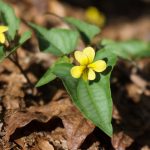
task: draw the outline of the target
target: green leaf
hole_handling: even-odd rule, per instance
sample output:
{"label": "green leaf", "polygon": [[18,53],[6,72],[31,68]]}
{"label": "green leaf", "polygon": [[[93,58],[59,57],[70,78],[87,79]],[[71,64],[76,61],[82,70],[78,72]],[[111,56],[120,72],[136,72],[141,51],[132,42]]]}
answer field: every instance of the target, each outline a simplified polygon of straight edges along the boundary
{"label": "green leaf", "polygon": [[37,83],[36,86],[37,87],[39,87],[48,83],[52,81],[56,78],[56,76],[53,72],[53,70],[57,64],[64,63],[64,62],[68,62],[69,64],[70,61],[68,57],[65,56],[61,58],[56,61],[54,65],[53,63],[53,66],[49,68],[46,72]]}
{"label": "green leaf", "polygon": [[31,31],[28,31],[24,32],[21,36],[19,40],[19,45],[21,45],[27,41],[27,40],[31,38]]}
{"label": "green leaf", "polygon": [[13,9],[7,4],[0,0],[0,16],[2,17],[0,17],[6,26],[8,26],[9,29],[7,33],[8,35],[8,39],[10,40],[14,40],[16,33],[19,28],[19,22],[20,22],[18,18],[17,18]]}
{"label": "green leaf", "polygon": [[50,31],[45,28],[42,27],[38,25],[32,23],[28,23],[31,28],[35,31],[37,39],[38,39],[39,47],[40,50],[43,51],[51,51],[51,53],[55,54],[53,55],[58,55],[58,56],[62,54],[60,51],[55,48],[53,49],[54,48],[50,48],[52,47],[50,42],[47,40],[49,40],[49,36],[48,36]]}
{"label": "green leaf", "polygon": [[71,53],[76,48],[79,35],[77,34],[79,33],[73,30],[65,29],[54,28],[50,30],[48,30],[42,27],[32,23],[29,23],[29,24],[34,30],[38,39],[40,50],[47,52],[51,52],[53,54],[57,56],[60,56]]}
{"label": "green leaf", "polygon": [[64,54],[69,54],[74,51],[77,45],[78,39],[78,32],[74,31],[75,30],[63,29],[53,28],[52,30],[51,28],[49,35],[49,39],[50,43],[56,47],[60,51]]}
{"label": "green leaf", "polygon": [[108,50],[104,48],[100,50],[99,49],[96,53],[96,57],[95,55],[94,61],[96,61],[100,59],[105,59],[106,63],[107,61],[107,66],[112,66],[113,68],[116,63],[117,59],[116,55],[109,51],[106,51]]}
{"label": "green leaf", "polygon": [[27,31],[23,33],[19,39],[17,44],[9,51],[5,57],[7,57],[13,53],[20,47],[22,46],[20,45],[23,45],[27,40],[31,38],[31,32],[29,31]]}
{"label": "green leaf", "polygon": [[80,32],[83,37],[83,38],[87,38],[85,40],[91,41],[95,35],[96,36],[99,32],[100,34],[100,28],[96,26],[85,22],[71,17],[65,17],[64,20],[65,21],[70,24],[76,27]]}
{"label": "green leaf", "polygon": [[109,85],[111,83],[104,78],[100,79],[105,81],[96,82],[98,83],[95,82],[91,84],[90,84],[86,82],[81,79],[78,84],[77,89],[77,95],[78,99],[77,103],[81,110],[87,117],[88,118],[93,121],[93,123],[107,134],[107,135],[112,136],[111,115],[112,117],[112,103],[109,91],[110,90]]}
{"label": "green leaf", "polygon": [[52,81],[56,78],[56,75],[52,73],[52,69],[50,67],[38,82],[37,81],[36,87],[39,87],[44,85]]}
{"label": "green leaf", "polygon": [[5,54],[4,53],[3,47],[4,49],[3,45],[0,45],[0,63],[2,61]]}
{"label": "green leaf", "polygon": [[[53,72],[57,77],[61,78],[65,87],[72,99],[75,103],[76,105],[77,97],[76,89],[77,87],[78,79],[73,78],[70,73],[70,69],[74,66],[72,64],[68,63],[59,63],[61,64],[56,64],[55,69],[54,67]],[[78,105],[77,106],[78,108]]]}
{"label": "green leaf", "polygon": [[86,118],[90,119],[94,124],[104,131],[107,135],[112,136],[112,127],[111,123],[112,113],[112,103],[110,87],[110,77],[111,71],[117,60],[116,55],[115,55],[104,49],[99,51],[96,54],[95,60],[104,59],[107,61],[107,68],[105,72],[100,74],[100,79],[96,79],[95,81],[91,82],[86,82],[81,79],[76,79],[71,76],[70,71],[70,70],[73,65],[64,63],[62,64],[57,64],[54,69],[53,72],[55,75],[62,79],[63,82],[65,87],[70,95],[73,101]]}
{"label": "green leaf", "polygon": [[139,40],[132,40],[120,42],[116,42],[111,40],[110,40],[107,39],[103,40],[101,44],[109,51],[112,52],[118,56],[122,58],[130,60],[135,59],[146,57],[150,57],[150,43],[141,41]]}
{"label": "green leaf", "polygon": [[22,36],[20,38],[17,44],[11,49],[9,50],[11,51],[6,52],[6,55],[4,52],[0,52],[1,53],[0,56],[1,54],[0,61],[1,62],[6,58],[16,51],[20,46],[21,48],[21,44],[22,46],[30,37],[31,39],[31,32],[29,31],[25,31],[27,32],[24,32]]}
{"label": "green leaf", "polygon": [[110,77],[111,71],[116,62],[116,56],[107,51],[103,49],[97,52],[95,60],[104,59],[106,59],[107,63],[107,68],[105,72],[100,74],[100,79],[96,79],[99,80],[91,83],[86,82],[81,79],[80,80],[78,83],[77,90],[78,101],[78,105],[79,105],[81,110],[86,114],[87,118],[88,118],[93,121],[94,124],[104,131],[107,135],[112,136],[112,127],[111,123],[112,113],[112,102],[110,86]]}

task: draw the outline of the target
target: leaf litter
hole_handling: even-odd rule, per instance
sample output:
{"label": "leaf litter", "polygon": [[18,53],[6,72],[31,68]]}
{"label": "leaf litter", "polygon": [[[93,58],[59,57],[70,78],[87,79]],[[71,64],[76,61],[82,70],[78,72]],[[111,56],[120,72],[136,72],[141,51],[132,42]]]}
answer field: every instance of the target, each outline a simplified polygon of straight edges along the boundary
{"label": "leaf litter", "polygon": [[[136,65],[130,65],[124,61],[120,61],[113,72],[112,83],[112,93],[114,102],[113,119],[114,134],[111,141],[107,141],[105,136],[100,132],[101,139],[97,134],[92,123],[86,120],[74,106],[70,100],[69,96],[66,94],[58,80],[50,86],[46,86],[42,89],[35,90],[34,93],[30,90],[24,77],[20,73],[18,69],[8,60],[0,64],[0,134],[0,149],[4,150],[11,149],[16,150],[20,149],[27,150],[38,150],[69,149],[74,150],[86,147],[87,150],[109,149],[124,150],[126,149],[131,150],[136,149],[149,150],[150,120],[149,116],[150,112],[149,105],[150,107],[149,100],[150,92],[149,88],[150,76],[150,63],[149,58],[136,61]],[[71,15],[78,18],[83,18],[83,10],[74,7],[58,1],[42,1],[42,5],[40,5],[35,1],[23,0],[21,3],[15,0],[12,2],[8,1],[8,2],[13,4],[18,16],[25,20],[32,21],[45,26],[48,25],[52,26],[67,27],[56,18],[44,15],[42,14],[46,11],[51,10],[58,15],[63,16]],[[149,19],[146,17],[142,17],[132,22],[128,21],[120,23],[109,24],[103,30],[102,35],[108,38],[126,40],[126,39],[135,38],[143,39],[147,41],[149,37]],[[20,62],[27,72],[33,84],[38,80],[40,75],[37,75],[37,72],[43,72],[48,66],[52,64],[54,58],[39,54],[35,39],[29,40],[28,47],[24,47],[27,51],[31,50],[31,52],[25,52],[24,49],[19,50]],[[95,139],[94,142],[87,148],[85,142],[89,140]],[[45,97],[41,97],[46,90],[49,90],[49,95]],[[22,24],[21,33],[28,28]],[[44,61],[46,65],[40,66],[39,64]],[[72,8],[78,10],[72,12]],[[29,14],[23,16],[21,16],[25,13]],[[27,55],[29,59],[25,59]],[[57,82],[58,86],[55,85]]]}

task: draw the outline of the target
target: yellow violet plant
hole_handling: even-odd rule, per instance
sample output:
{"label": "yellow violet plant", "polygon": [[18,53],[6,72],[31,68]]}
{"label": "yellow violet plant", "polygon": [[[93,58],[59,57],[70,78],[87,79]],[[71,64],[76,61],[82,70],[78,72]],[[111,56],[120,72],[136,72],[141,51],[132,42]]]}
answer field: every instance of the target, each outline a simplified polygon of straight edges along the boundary
{"label": "yellow violet plant", "polygon": [[95,72],[99,72],[98,73],[102,72],[106,69],[106,65],[107,66],[105,61],[104,60],[100,60],[94,61],[95,54],[95,50],[91,47],[86,47],[88,48],[83,49],[83,51],[75,51],[74,55],[76,60],[78,61],[79,65],[77,66],[72,67],[71,71],[71,75],[75,78],[80,78],[82,75],[82,77],[85,81],[90,80],[95,80],[96,76]]}
{"label": "yellow violet plant", "polygon": [[[109,52],[104,49],[93,49],[90,45],[92,44],[87,44],[86,40],[91,41],[100,31],[98,27],[87,23],[83,21],[73,18],[65,18],[65,21],[75,27],[78,30],[72,29],[63,29],[57,28],[47,29],[33,23],[29,23],[30,27],[35,31],[39,44],[40,49],[43,51],[49,52],[59,57],[59,59],[49,68],[38,82],[37,81],[36,87],[39,87],[48,83],[53,80],[57,78],[57,77],[61,79],[70,97],[74,103],[77,107],[87,119],[91,120],[92,122],[109,136],[112,136],[112,127],[111,123],[112,113],[112,102],[110,88],[110,79],[111,69],[115,64],[116,60],[116,56]],[[85,48],[81,51],[73,51],[76,49],[80,36],[85,44]],[[74,53],[75,62],[70,61],[70,57]],[[86,44],[90,46],[86,47]],[[95,82],[89,82],[93,80]],[[82,38],[86,37],[85,40]],[[82,34],[79,33],[82,32]]]}
{"label": "yellow violet plant", "polygon": [[[25,73],[22,67],[19,63],[17,53],[17,49],[23,44],[31,37],[31,32],[29,31],[25,31],[21,36],[18,32],[18,31],[20,27],[20,21],[18,17],[17,19],[15,12],[11,6],[6,3],[2,0],[0,0],[0,62],[4,61],[7,58],[15,64],[20,70],[24,76],[27,80],[29,82]],[[6,42],[7,40],[7,44]]]}
{"label": "yellow violet plant", "polygon": [[3,44],[5,43],[6,39],[5,34],[4,34],[7,30],[8,32],[8,27],[6,26],[0,26],[0,43]]}
{"label": "yellow violet plant", "polygon": [[[13,59],[13,62],[17,62],[16,58],[13,58],[14,54],[13,56],[10,54],[16,53],[16,50],[26,41],[31,37],[31,32],[27,31],[25,31],[21,36],[18,32],[18,31],[20,27],[20,21],[17,17],[13,8],[2,0],[0,0],[0,62],[1,62],[7,58],[11,59],[10,58],[10,56],[12,61]],[[7,44],[5,44],[6,42],[7,39]]]}

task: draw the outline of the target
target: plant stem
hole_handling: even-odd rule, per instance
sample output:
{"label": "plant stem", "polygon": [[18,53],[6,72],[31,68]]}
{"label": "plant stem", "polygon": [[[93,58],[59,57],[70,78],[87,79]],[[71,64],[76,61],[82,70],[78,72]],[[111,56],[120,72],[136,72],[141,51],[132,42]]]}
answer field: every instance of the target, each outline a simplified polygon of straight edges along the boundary
{"label": "plant stem", "polygon": [[12,54],[13,57],[9,56],[8,58],[15,64],[23,75],[27,81],[31,89],[33,90],[33,85],[26,73],[25,69],[24,71],[23,69],[19,62],[18,58],[18,54],[16,52],[13,56]]}

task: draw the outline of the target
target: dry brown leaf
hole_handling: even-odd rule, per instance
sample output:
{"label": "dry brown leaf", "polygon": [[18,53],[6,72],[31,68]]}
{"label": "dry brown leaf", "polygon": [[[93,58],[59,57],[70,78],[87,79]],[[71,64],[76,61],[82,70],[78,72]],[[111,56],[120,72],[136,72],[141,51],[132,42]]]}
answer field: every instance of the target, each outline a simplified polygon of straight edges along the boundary
{"label": "dry brown leaf", "polygon": [[44,115],[39,113],[40,114],[28,112],[27,111],[25,112],[16,111],[14,112],[9,112],[5,117],[5,126],[6,124],[5,129],[6,133],[4,137],[2,138],[7,142],[8,142],[10,138],[10,136],[14,133],[17,128],[20,128],[25,126],[33,120],[44,121],[42,122],[47,121],[45,116]]}
{"label": "dry brown leaf", "polygon": [[21,147],[22,149],[23,150],[27,150],[26,143],[25,139],[24,138],[20,138],[20,139],[15,140],[15,143]]}
{"label": "dry brown leaf", "polygon": [[116,106],[114,104],[113,106],[113,110],[112,117],[119,123],[121,120],[122,119]]}
{"label": "dry brown leaf", "polygon": [[41,139],[38,139],[38,143],[37,143],[40,150],[54,150],[54,148],[47,140],[43,139],[39,138]]}
{"label": "dry brown leaf", "polygon": [[47,122],[52,118],[56,116],[62,119],[62,121],[66,130],[66,131],[68,146],[69,149],[76,150],[81,144],[84,141],[88,134],[90,134],[93,130],[95,126],[84,118],[81,114],[72,104],[69,99],[70,98],[64,98],[57,101],[53,101],[48,104],[44,106],[36,107],[38,106],[31,107],[23,112],[24,111],[16,111],[7,113],[6,117],[5,118],[5,125],[6,123],[5,129],[6,133],[4,137],[3,138],[4,141],[7,142],[9,141],[10,137],[15,131],[18,128],[24,127],[32,121],[35,120],[46,123]]}
{"label": "dry brown leaf", "polygon": [[126,89],[128,93],[128,95],[134,103],[136,103],[140,102],[141,98],[140,100],[141,95],[143,92],[141,88],[136,85],[132,83],[130,83],[126,85]]}
{"label": "dry brown leaf", "polygon": [[48,8],[49,6],[49,12],[51,12],[59,16],[64,17],[66,14],[66,10],[63,5],[59,2],[54,0],[50,0],[52,1],[49,1]]}
{"label": "dry brown leaf", "polygon": [[133,140],[133,139],[124,133],[123,132],[119,132],[119,133],[114,134],[112,140],[112,144],[115,149],[116,150],[126,150],[126,148],[130,146],[132,144]]}
{"label": "dry brown leaf", "polygon": [[149,40],[150,20],[146,17],[140,17],[140,18],[136,20],[131,22],[129,19],[129,21],[125,20],[118,19],[118,23],[116,20],[114,24],[109,24],[111,25],[106,26],[102,32],[102,37],[106,37],[112,39],[127,40],[136,38],[137,39],[142,39],[147,41]]}
{"label": "dry brown leaf", "polygon": [[150,83],[146,81],[138,75],[133,73],[133,74],[130,75],[130,78],[132,82],[142,89],[145,89],[146,87],[146,86],[150,85]]}
{"label": "dry brown leaf", "polygon": [[84,118],[78,110],[74,107],[70,107],[67,111],[65,115],[64,113],[61,117],[62,120],[65,128],[67,129],[66,132],[67,136],[68,148],[72,150],[76,150],[79,146],[83,142],[87,135],[91,133],[94,129],[94,125],[89,121]]}
{"label": "dry brown leaf", "polygon": [[148,145],[144,146],[140,149],[143,150],[150,150],[150,146],[146,146]]}

